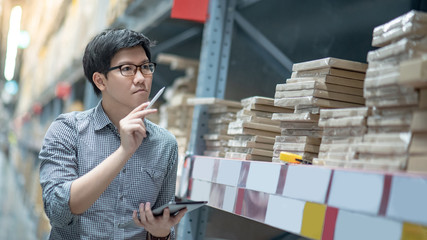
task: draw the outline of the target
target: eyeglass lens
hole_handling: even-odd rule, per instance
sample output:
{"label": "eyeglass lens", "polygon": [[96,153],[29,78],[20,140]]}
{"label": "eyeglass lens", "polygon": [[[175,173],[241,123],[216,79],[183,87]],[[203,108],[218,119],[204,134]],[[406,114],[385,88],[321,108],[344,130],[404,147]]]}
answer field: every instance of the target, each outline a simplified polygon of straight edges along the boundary
{"label": "eyeglass lens", "polygon": [[138,67],[141,69],[142,74],[147,75],[149,75],[153,73],[155,69],[155,65],[153,63],[149,63],[145,64],[138,66],[130,64],[121,66],[120,70],[123,76],[133,76],[136,74]]}

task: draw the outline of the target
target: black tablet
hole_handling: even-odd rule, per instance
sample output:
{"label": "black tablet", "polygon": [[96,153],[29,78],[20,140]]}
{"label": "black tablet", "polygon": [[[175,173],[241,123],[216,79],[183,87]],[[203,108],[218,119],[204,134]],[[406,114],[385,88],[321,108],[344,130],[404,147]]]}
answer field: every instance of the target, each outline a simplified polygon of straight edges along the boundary
{"label": "black tablet", "polygon": [[173,215],[177,214],[179,211],[185,208],[187,208],[187,212],[189,212],[198,208],[208,203],[206,202],[208,201],[185,201],[181,202],[170,202],[164,205],[152,210],[154,216],[162,215],[163,213],[163,211],[166,207],[169,208],[170,214]]}
{"label": "black tablet", "polygon": [[[176,214],[181,210],[185,208],[187,208],[187,212],[193,211],[194,210],[202,206],[207,204],[207,201],[184,201],[182,202],[170,202],[162,206],[152,210],[154,216],[158,216],[163,214],[163,210],[167,207],[169,208],[171,216]],[[125,223],[122,223],[117,226],[120,228],[140,228],[134,222],[132,218],[131,220]],[[138,218],[139,216],[139,210],[138,212]]]}

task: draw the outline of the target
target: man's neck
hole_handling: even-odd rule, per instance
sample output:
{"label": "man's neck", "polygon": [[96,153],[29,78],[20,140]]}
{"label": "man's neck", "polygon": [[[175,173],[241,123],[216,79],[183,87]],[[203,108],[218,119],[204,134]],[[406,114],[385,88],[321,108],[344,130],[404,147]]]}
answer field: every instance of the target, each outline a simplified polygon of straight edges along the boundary
{"label": "man's neck", "polygon": [[116,127],[117,128],[119,128],[119,124],[120,120],[127,116],[131,111],[131,109],[124,108],[123,106],[114,106],[114,104],[111,104],[107,102],[103,98],[102,102],[102,106],[104,111],[108,117]]}

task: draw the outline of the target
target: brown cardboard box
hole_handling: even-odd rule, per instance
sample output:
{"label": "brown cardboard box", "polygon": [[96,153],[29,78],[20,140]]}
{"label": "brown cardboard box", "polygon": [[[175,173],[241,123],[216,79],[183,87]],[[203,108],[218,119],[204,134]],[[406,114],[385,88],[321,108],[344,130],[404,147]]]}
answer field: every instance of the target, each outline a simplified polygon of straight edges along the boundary
{"label": "brown cardboard box", "polygon": [[291,83],[307,81],[317,81],[334,84],[348,86],[352,87],[363,88],[365,77],[364,73],[348,71],[339,69],[329,68],[322,68],[324,69],[311,70],[295,72],[292,72],[291,78],[287,79],[286,83]]}
{"label": "brown cardboard box", "polygon": [[419,108],[422,109],[427,109],[427,88],[423,89],[421,89],[420,92],[419,97],[420,95],[419,102]]}
{"label": "brown cardboard box", "polygon": [[409,151],[411,155],[417,155],[422,154],[427,155],[427,147],[426,149],[427,143],[427,133],[414,133],[412,137],[412,139]]}
{"label": "brown cardboard box", "polygon": [[400,64],[400,77],[398,81],[399,84],[412,86],[417,87],[427,87],[427,58],[417,58],[419,59],[414,59],[405,61]]}
{"label": "brown cardboard box", "polygon": [[427,173],[427,154],[423,154],[425,155],[411,155],[409,158],[407,170],[409,172],[418,172]]}
{"label": "brown cardboard box", "polygon": [[411,131],[415,133],[419,132],[423,132],[426,133],[427,131],[427,110],[422,110],[414,112],[414,114],[411,125]]}
{"label": "brown cardboard box", "polygon": [[308,70],[319,69],[327,67],[331,67],[341,69],[359,72],[366,72],[366,70],[368,66],[367,64],[353,61],[329,57],[327,58],[326,58],[315,60],[299,63],[294,64],[292,70],[295,71],[301,71]]}

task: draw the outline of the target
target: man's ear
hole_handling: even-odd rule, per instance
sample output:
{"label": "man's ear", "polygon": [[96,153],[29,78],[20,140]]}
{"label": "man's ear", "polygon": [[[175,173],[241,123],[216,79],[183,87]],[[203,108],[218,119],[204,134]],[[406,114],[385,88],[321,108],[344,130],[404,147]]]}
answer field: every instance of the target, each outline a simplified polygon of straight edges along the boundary
{"label": "man's ear", "polygon": [[95,84],[101,92],[105,89],[105,82],[103,81],[106,81],[105,75],[98,72],[95,72],[92,77],[92,79]]}

